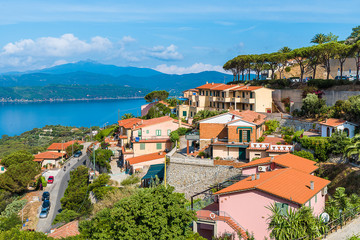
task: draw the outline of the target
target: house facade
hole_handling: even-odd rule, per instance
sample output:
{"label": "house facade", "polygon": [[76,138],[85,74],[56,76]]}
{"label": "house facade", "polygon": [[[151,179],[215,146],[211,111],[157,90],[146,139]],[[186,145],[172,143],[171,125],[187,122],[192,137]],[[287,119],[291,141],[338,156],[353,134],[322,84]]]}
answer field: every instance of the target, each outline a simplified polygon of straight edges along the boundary
{"label": "house facade", "polygon": [[359,126],[358,125],[354,123],[349,122],[345,120],[332,118],[328,118],[330,119],[325,119],[324,121],[320,122],[321,128],[321,136],[324,137],[330,137],[334,131],[342,131],[344,132],[351,138],[355,136],[355,128]]}
{"label": "house facade", "polygon": [[127,173],[131,174],[142,171],[146,166],[149,166],[157,164],[163,164],[165,160],[166,153],[164,152],[157,152],[149,154],[148,154],[136,157],[126,159],[125,162],[125,168]]}
{"label": "house facade", "polygon": [[232,111],[199,121],[200,135],[200,148],[203,148],[208,145],[212,147],[212,156],[215,157],[243,160],[247,159],[246,150],[251,142],[256,142],[257,139],[262,136],[265,127],[264,125],[266,117],[265,115],[248,110],[240,112],[238,111]]}
{"label": "house facade", "polygon": [[244,234],[247,231],[254,234],[255,239],[269,239],[268,218],[271,214],[271,210],[267,209],[272,205],[276,205],[284,215],[290,209],[298,209],[303,206],[308,206],[312,208],[315,216],[319,216],[324,211],[325,203],[325,198],[327,194],[327,186],[330,181],[317,177],[312,174],[317,168],[315,162],[289,154],[274,156],[271,162],[266,159],[258,159],[263,164],[268,163],[273,166],[264,172],[258,172],[238,182],[215,193],[217,197],[217,201],[197,212],[198,221],[194,225],[194,231],[210,240],[212,236],[220,236],[224,234],[235,234],[239,231]]}
{"label": "house facade", "polygon": [[187,119],[191,118],[198,112],[202,110],[215,110],[219,111],[232,109],[241,111],[245,110],[249,110],[257,112],[272,112],[272,90],[261,86],[246,86],[239,84],[230,84],[230,85],[219,83],[207,83],[194,89],[186,90],[183,97],[189,99],[184,104],[179,106],[179,117],[184,117]]}
{"label": "house facade", "polygon": [[176,130],[180,127],[184,127],[189,128],[190,126],[186,124],[180,122],[168,116],[164,116],[162,117],[145,120],[136,118],[119,121],[120,131],[120,146],[122,147],[124,156],[125,158],[134,157],[157,152],[162,151],[170,151],[172,146],[169,136],[171,132]]}
{"label": "house facade", "polygon": [[261,142],[256,142],[250,143],[249,147],[246,149],[247,153],[247,160],[248,158],[250,162],[251,161],[258,158],[262,158],[280,155],[283,154],[290,153],[294,151],[294,145],[287,145],[283,138],[266,136],[264,140]]}
{"label": "house facade", "polygon": [[60,163],[63,158],[64,160],[66,153],[48,151],[46,152],[44,152],[34,155],[34,161],[40,163],[41,167],[53,168],[57,168],[61,167]]}

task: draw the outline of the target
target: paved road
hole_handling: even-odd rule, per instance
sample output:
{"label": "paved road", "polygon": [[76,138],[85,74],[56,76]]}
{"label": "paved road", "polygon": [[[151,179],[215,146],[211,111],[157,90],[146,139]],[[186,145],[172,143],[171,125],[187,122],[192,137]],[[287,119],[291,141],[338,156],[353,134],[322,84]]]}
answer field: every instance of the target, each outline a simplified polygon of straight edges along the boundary
{"label": "paved road", "polygon": [[331,234],[326,237],[325,240],[346,240],[353,236],[353,235],[357,235],[360,234],[360,217],[356,219],[355,219],[350,223],[345,226],[341,229],[338,230],[338,231]]}
{"label": "paved road", "polygon": [[[50,198],[51,206],[49,214],[47,218],[39,219],[36,231],[40,231],[45,233],[50,231],[52,227],[52,223],[56,215],[58,214],[61,207],[60,199],[62,198],[66,189],[68,185],[68,181],[70,180],[70,171],[76,168],[81,165],[85,162],[88,161],[88,157],[86,153],[86,148],[92,143],[85,143],[82,156],[78,159],[79,158],[71,158],[67,161],[66,166],[66,171],[60,170],[54,178],[54,183],[49,185],[45,190],[50,192]],[[70,163],[70,166],[67,165]],[[40,214],[40,208],[39,211]]]}

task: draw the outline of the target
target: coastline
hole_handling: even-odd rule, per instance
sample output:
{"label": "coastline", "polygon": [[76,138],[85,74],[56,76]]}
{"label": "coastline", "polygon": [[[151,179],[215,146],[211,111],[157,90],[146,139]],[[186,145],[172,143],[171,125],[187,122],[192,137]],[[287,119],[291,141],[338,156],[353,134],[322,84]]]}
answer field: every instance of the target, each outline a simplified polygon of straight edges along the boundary
{"label": "coastline", "polygon": [[0,103],[31,103],[50,102],[62,102],[81,101],[90,101],[113,100],[117,100],[138,99],[142,99],[145,97],[143,96],[135,96],[133,97],[119,97],[113,98],[115,97],[111,97],[99,98],[101,97],[95,98],[89,98],[69,99],[60,99],[62,98],[54,99],[36,99],[32,100],[26,99],[0,99]]}

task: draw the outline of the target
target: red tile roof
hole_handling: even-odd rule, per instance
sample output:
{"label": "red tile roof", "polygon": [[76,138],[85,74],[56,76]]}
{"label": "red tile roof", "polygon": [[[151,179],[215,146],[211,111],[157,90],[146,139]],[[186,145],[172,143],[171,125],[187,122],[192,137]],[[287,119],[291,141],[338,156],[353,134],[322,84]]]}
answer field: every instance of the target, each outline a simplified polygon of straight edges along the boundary
{"label": "red tile roof", "polygon": [[[228,112],[235,115],[242,117],[241,118],[240,120],[244,120],[245,121],[254,123],[258,125],[264,123],[267,116],[263,114],[258,113],[250,110],[241,111],[241,112],[234,110]],[[234,120],[233,122],[240,121],[238,120]]]}
{"label": "red tile roof", "polygon": [[218,83],[208,83],[201,86],[195,88],[197,89],[211,89],[217,86],[225,85],[226,84]]}
{"label": "red tile roof", "polygon": [[155,152],[157,153],[153,153],[139,156],[131,158],[126,159],[126,161],[128,161],[130,165],[136,164],[138,163],[150,161],[160,159],[164,159],[164,158],[166,154],[165,152]]}
{"label": "red tile roof", "polygon": [[325,120],[321,122],[320,123],[320,124],[329,126],[334,127],[336,127],[345,123],[347,121],[340,119],[330,118]]}
{"label": "red tile roof", "polygon": [[[294,155],[290,153],[287,153],[282,155],[274,156],[272,161],[276,163],[278,165],[289,168],[293,168],[306,173],[311,173],[318,169],[318,168],[319,167],[315,166],[316,162]],[[239,167],[242,168],[247,168],[261,165],[265,164],[269,164],[271,161],[271,157],[267,157],[265,158],[257,159],[241,166]]]}
{"label": "red tile roof", "polygon": [[34,161],[43,161],[45,159],[58,159],[64,156],[65,155],[64,153],[52,152],[46,151],[48,152],[44,152],[34,155],[35,158]]}
{"label": "red tile roof", "polygon": [[235,91],[239,91],[237,90],[246,91],[252,91],[260,89],[265,87],[259,86],[240,86],[231,90]]}
{"label": "red tile roof", "polygon": [[286,143],[284,139],[282,138],[276,137],[272,137],[266,136],[264,140],[265,141],[260,142],[263,143],[268,143],[272,145],[276,145],[278,143],[284,144]]}
{"label": "red tile roof", "polygon": [[56,239],[65,238],[73,236],[79,235],[80,233],[78,229],[78,220],[77,220],[70,222],[60,227],[55,229],[54,232],[50,233],[48,236]]}
{"label": "red tile roof", "polygon": [[[230,186],[215,193],[219,195],[243,191],[252,190],[256,189],[288,200],[300,204],[304,204],[315,195],[330,183],[330,181],[297,170],[295,169],[289,168],[287,169],[281,169],[269,172],[260,173],[260,178],[253,180],[249,177]],[[310,183],[312,180],[314,183],[314,190],[310,189]]]}
{"label": "red tile roof", "polygon": [[124,127],[126,129],[132,128],[134,124],[140,123],[141,121],[141,119],[137,118],[128,118],[130,119],[126,119],[118,121],[118,123],[120,127]]}
{"label": "red tile roof", "polygon": [[65,143],[53,143],[46,149],[51,150],[66,150],[67,147],[75,143],[76,142],[80,144],[84,143],[84,141],[76,140],[71,140],[73,141],[69,141]]}
{"label": "red tile roof", "polygon": [[143,120],[136,125],[134,129],[138,129],[153,125],[162,123],[166,122],[171,121],[175,122],[176,121],[172,118],[168,116],[164,116],[162,117],[156,118],[145,120]]}

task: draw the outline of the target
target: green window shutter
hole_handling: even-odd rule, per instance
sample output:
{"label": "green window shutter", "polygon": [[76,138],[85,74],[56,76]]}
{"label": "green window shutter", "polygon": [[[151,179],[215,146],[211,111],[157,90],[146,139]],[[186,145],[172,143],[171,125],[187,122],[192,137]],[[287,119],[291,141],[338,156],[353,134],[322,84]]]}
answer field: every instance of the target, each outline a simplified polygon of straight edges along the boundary
{"label": "green window shutter", "polygon": [[276,207],[280,210],[280,214],[284,216],[286,216],[288,212],[288,204],[284,203],[275,203]]}
{"label": "green window shutter", "polygon": [[240,142],[244,141],[242,139],[243,131],[241,130],[239,130],[239,142]]}
{"label": "green window shutter", "polygon": [[149,130],[146,130],[146,133],[149,134]]}
{"label": "green window shutter", "polygon": [[1,171],[4,171],[4,167],[1,167]]}
{"label": "green window shutter", "polygon": [[140,143],[140,150],[145,150],[145,143]]}
{"label": "green window shutter", "polygon": [[156,136],[161,136],[161,130],[156,130]]}
{"label": "green window shutter", "polygon": [[141,137],[142,135],[142,131],[140,130],[138,130],[138,137]]}
{"label": "green window shutter", "polygon": [[171,130],[169,128],[167,131],[167,135],[170,136]]}
{"label": "green window shutter", "polygon": [[185,111],[183,111],[183,116],[186,117],[187,116],[187,112]]}
{"label": "green window shutter", "polygon": [[162,143],[157,143],[156,146],[157,151],[158,150],[162,149]]}
{"label": "green window shutter", "polygon": [[250,142],[250,130],[248,130],[247,133],[247,142]]}
{"label": "green window shutter", "polygon": [[317,203],[317,195],[315,195],[315,203]]}

